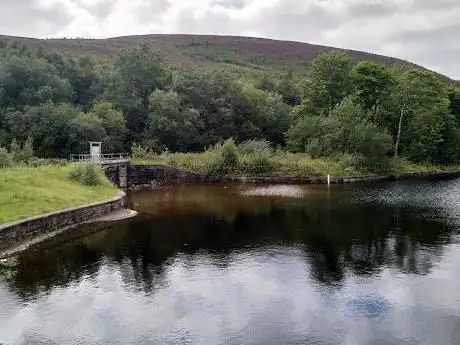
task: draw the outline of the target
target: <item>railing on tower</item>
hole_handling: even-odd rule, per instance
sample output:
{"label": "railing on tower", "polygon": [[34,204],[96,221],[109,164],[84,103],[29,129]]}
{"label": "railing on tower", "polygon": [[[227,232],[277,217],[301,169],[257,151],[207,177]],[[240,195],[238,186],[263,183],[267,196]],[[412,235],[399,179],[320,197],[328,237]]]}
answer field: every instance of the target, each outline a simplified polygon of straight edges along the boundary
{"label": "railing on tower", "polygon": [[129,153],[111,153],[109,154],[99,154],[95,155],[87,154],[74,154],[70,155],[70,161],[73,162],[91,161],[102,164],[107,163],[120,163],[129,162],[130,158]]}

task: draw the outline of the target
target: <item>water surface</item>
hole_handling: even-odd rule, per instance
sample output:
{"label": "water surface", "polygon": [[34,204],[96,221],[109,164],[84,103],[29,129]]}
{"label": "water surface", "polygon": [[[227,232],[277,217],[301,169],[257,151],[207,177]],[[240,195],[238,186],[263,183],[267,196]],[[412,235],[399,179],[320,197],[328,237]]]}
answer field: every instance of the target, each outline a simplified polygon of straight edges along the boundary
{"label": "water surface", "polygon": [[84,232],[78,236],[59,238],[20,255],[20,264],[16,272],[2,272],[0,276],[0,343],[15,344],[377,344],[460,344],[460,179],[438,182],[423,181],[354,186],[335,186],[328,190],[325,186],[176,186],[131,195],[132,207],[141,212],[139,217],[95,233]]}

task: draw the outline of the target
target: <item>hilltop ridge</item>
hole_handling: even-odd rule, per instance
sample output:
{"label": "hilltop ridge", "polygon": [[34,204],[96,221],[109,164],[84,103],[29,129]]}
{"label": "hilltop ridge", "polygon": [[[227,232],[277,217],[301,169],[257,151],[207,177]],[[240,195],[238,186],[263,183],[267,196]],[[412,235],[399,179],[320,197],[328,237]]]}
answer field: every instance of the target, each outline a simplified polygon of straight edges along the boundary
{"label": "hilltop ridge", "polygon": [[181,68],[213,68],[217,67],[232,68],[245,68],[261,70],[295,70],[302,69],[319,54],[324,52],[339,51],[347,52],[353,60],[369,60],[388,65],[395,64],[400,64],[410,67],[422,67],[405,60],[372,53],[292,41],[283,41],[270,39],[238,36],[197,35],[175,34],[153,34],[151,35],[123,36],[104,39],[86,39],[82,38],[70,39],[64,38],[42,39],[8,36],[0,36],[0,40],[7,41],[15,40],[24,43],[29,46],[42,46],[48,50],[54,50],[68,54],[92,54],[104,57],[111,57],[123,49],[135,47],[142,43],[149,44],[162,55],[165,61],[171,66]]}

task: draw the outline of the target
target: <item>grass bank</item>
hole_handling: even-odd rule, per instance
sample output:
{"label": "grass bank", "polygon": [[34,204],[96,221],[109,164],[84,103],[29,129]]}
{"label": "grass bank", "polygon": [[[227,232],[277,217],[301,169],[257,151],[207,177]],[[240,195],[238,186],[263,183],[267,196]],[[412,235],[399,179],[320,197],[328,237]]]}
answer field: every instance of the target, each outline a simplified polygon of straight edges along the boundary
{"label": "grass bank", "polygon": [[100,201],[117,196],[117,189],[107,181],[104,185],[94,186],[85,186],[76,181],[70,179],[69,176],[73,168],[72,166],[46,166],[42,167],[17,167],[4,169],[0,169],[0,224],[7,223],[63,209]]}
{"label": "grass bank", "polygon": [[[228,175],[239,176],[324,176],[329,175],[339,177],[351,176],[396,175],[407,173],[426,171],[443,171],[460,170],[460,165],[451,165],[447,166],[415,164],[404,159],[390,159],[380,165],[374,163],[372,167],[354,161],[352,157],[345,156],[333,158],[313,158],[306,154],[292,153],[282,151],[273,150],[260,153],[254,152],[250,153],[238,151],[237,155],[237,163],[233,165],[232,169],[223,169]],[[219,149],[196,153],[171,153],[167,152],[160,154],[149,153],[133,157],[132,164],[161,165],[171,166],[190,171],[206,174],[212,173],[216,164],[222,163],[222,153]]]}

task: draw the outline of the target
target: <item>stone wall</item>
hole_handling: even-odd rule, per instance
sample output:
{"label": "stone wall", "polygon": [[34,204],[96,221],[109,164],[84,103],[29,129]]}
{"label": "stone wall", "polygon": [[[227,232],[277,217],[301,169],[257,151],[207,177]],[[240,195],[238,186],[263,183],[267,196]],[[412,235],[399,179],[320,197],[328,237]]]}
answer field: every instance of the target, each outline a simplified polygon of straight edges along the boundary
{"label": "stone wall", "polygon": [[71,208],[48,214],[23,220],[13,223],[4,225],[0,225],[0,256],[12,248],[31,243],[35,243],[81,224],[118,210],[124,209],[126,205],[126,193],[120,192],[118,196],[110,200],[102,202],[90,204],[82,207]]}
{"label": "stone wall", "polygon": [[128,187],[134,189],[143,188],[147,188],[158,185],[165,184],[179,184],[192,183],[215,182],[219,182],[209,178],[205,175],[181,170],[173,167],[157,165],[132,165],[128,167]]}
{"label": "stone wall", "polygon": [[[128,188],[133,189],[140,189],[153,187],[159,185],[177,184],[198,183],[236,183],[259,184],[327,184],[327,176],[289,177],[290,176],[271,177],[230,177],[218,179],[212,178],[205,175],[181,170],[173,167],[156,165],[132,165],[128,167]],[[419,172],[402,174],[397,176],[374,176],[352,177],[331,177],[329,181],[333,184],[366,183],[404,179],[414,179],[418,178],[429,179],[429,178],[438,179],[460,177],[460,171],[448,172],[442,172],[431,171],[427,172]],[[107,172],[108,177],[116,184],[117,176],[116,168],[113,168]]]}

